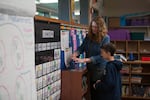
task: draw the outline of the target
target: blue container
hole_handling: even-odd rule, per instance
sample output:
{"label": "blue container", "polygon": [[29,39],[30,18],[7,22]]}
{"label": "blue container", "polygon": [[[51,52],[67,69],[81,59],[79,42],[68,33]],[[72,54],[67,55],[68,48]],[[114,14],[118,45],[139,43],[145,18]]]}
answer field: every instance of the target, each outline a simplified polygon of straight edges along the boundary
{"label": "blue container", "polygon": [[125,16],[121,16],[120,19],[120,26],[126,26],[126,20]]}

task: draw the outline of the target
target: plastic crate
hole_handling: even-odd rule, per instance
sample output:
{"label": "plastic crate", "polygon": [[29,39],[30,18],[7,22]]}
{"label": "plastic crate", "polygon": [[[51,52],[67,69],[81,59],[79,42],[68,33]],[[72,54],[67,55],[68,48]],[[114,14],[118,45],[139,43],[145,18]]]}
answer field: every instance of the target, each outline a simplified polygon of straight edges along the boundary
{"label": "plastic crate", "polygon": [[133,40],[144,40],[144,34],[146,33],[142,32],[131,32],[130,35],[130,39]]}
{"label": "plastic crate", "polygon": [[150,57],[142,57],[142,61],[150,61]]}

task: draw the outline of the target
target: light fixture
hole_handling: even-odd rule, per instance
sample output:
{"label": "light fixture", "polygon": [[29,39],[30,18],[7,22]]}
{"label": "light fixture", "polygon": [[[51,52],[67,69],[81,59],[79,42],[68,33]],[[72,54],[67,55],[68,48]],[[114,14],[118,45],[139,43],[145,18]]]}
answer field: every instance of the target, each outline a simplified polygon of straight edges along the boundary
{"label": "light fixture", "polygon": [[74,15],[78,16],[79,14],[80,16],[80,11],[78,10],[77,9],[74,13]]}
{"label": "light fixture", "polygon": [[40,0],[40,3],[58,3],[58,0]]}
{"label": "light fixture", "polygon": [[40,4],[40,1],[38,0],[35,1],[36,4]]}
{"label": "light fixture", "polygon": [[39,12],[35,11],[37,12],[34,14],[39,15]]}

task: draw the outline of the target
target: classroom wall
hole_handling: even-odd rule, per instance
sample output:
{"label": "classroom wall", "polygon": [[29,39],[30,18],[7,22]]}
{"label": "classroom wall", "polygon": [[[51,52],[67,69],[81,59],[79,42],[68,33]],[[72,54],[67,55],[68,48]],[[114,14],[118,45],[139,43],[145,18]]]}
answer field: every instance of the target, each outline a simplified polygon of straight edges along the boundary
{"label": "classroom wall", "polygon": [[145,12],[150,12],[150,0],[104,0],[104,8],[103,15],[106,16],[119,16],[132,13]]}

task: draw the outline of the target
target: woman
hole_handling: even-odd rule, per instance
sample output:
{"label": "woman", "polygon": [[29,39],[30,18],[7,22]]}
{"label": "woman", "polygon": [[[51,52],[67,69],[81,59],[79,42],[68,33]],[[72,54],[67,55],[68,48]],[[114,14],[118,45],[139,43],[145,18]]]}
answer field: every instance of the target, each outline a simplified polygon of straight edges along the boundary
{"label": "woman", "polygon": [[[105,22],[102,17],[98,17],[100,16],[96,17],[92,20],[90,24],[88,33],[86,37],[80,47],[78,47],[77,51],[76,51],[72,54],[72,58],[75,62],[80,63],[87,63],[87,67],[90,77],[90,84],[91,98],[92,100],[96,100],[98,94],[93,87],[93,85],[97,79],[97,76],[98,76],[99,79],[99,75],[97,75],[97,73],[97,69],[104,69],[104,67],[106,63],[106,61],[99,55],[100,51],[100,48],[101,46],[110,42],[110,39],[108,35],[107,34],[107,28]],[[86,58],[83,59],[77,58],[79,54],[83,53],[84,51],[86,55]]]}

